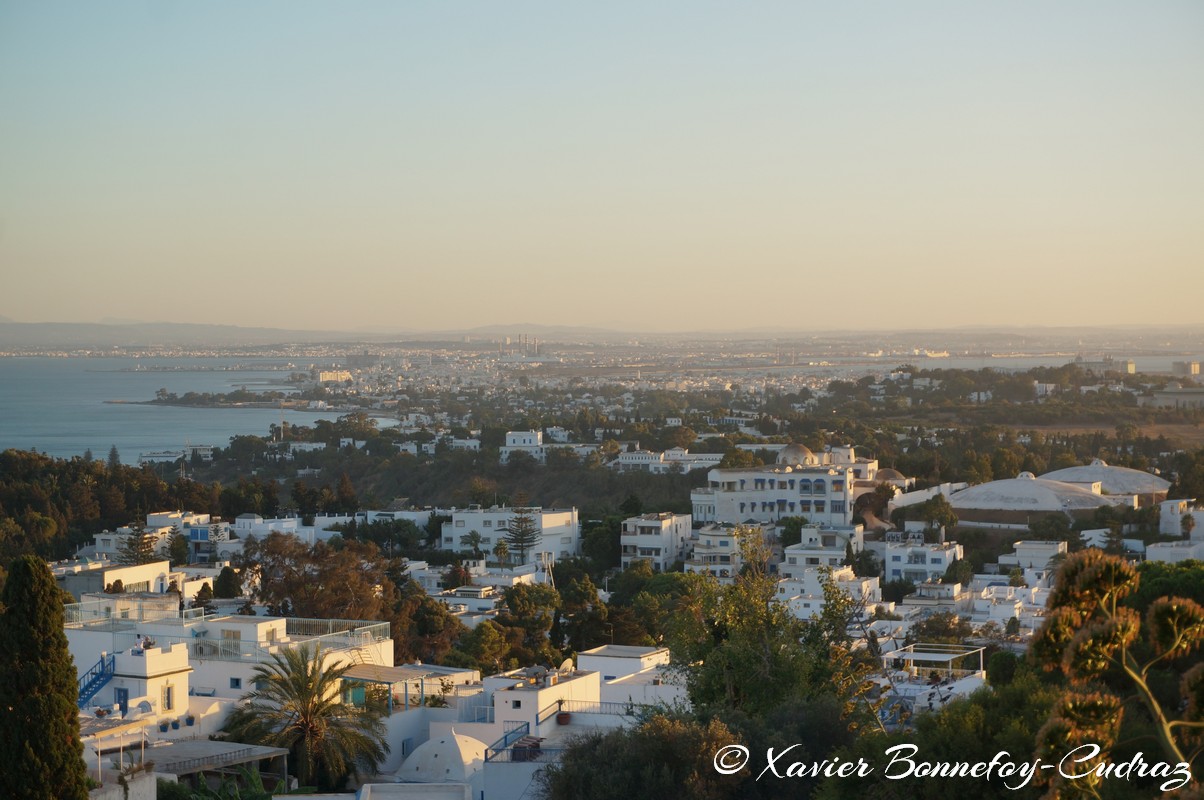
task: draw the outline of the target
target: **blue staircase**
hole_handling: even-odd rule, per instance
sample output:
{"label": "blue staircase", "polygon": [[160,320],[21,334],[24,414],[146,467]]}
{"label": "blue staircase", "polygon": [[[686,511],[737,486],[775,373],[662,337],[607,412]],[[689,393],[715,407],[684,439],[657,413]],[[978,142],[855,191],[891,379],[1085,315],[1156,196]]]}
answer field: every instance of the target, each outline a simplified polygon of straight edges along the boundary
{"label": "blue staircase", "polygon": [[108,653],[79,678],[79,693],[78,708],[85,708],[95,696],[113,677],[115,669],[115,657]]}

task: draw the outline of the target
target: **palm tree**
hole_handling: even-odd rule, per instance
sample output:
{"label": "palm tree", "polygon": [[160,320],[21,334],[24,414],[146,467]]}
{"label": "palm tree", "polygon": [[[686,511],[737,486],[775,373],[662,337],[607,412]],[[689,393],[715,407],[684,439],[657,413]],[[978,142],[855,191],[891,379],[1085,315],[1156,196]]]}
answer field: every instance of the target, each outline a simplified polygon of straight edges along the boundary
{"label": "palm tree", "polygon": [[499,539],[499,540],[493,549],[493,553],[502,565],[504,567],[508,564],[509,556],[509,544],[503,539]]}
{"label": "palm tree", "polygon": [[352,664],[327,667],[320,647],[302,646],[274,654],[271,662],[256,667],[253,680],[256,688],[243,697],[244,702],[231,713],[224,729],[227,739],[246,743],[288,748],[300,784],[337,788],[349,774],[374,771],[388,752],[384,725],[377,712],[341,703],[341,678]]}

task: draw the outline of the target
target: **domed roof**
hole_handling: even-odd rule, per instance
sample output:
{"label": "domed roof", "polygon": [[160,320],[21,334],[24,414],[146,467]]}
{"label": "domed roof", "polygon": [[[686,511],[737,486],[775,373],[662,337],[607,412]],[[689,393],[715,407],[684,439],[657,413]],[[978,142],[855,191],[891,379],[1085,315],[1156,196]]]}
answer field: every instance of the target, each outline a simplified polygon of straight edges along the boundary
{"label": "domed roof", "polygon": [[429,740],[418,747],[405,761],[394,775],[405,782],[435,783],[458,783],[471,782],[473,776],[483,768],[486,744],[474,738],[457,734],[452,732]]}
{"label": "domed roof", "polygon": [[875,478],[880,481],[889,481],[906,480],[905,476],[898,471],[892,468],[885,468],[877,470]]}
{"label": "domed roof", "polygon": [[794,443],[787,446],[780,451],[777,458],[777,464],[782,465],[818,465],[819,461],[810,449],[803,445],[798,443]]}
{"label": "domed roof", "polygon": [[1089,510],[1116,503],[1115,499],[1102,496],[1076,485],[1035,477],[1031,472],[1022,472],[1017,478],[994,481],[964,489],[950,495],[949,501],[954,509],[1007,510],[1030,511],[1066,511]]}
{"label": "domed roof", "polygon": [[1108,465],[1104,460],[1096,459],[1089,465],[1071,467],[1057,470],[1041,475],[1045,479],[1078,484],[1100,482],[1104,491],[1110,494],[1154,494],[1167,492],[1170,486],[1169,482],[1155,475],[1139,470]]}

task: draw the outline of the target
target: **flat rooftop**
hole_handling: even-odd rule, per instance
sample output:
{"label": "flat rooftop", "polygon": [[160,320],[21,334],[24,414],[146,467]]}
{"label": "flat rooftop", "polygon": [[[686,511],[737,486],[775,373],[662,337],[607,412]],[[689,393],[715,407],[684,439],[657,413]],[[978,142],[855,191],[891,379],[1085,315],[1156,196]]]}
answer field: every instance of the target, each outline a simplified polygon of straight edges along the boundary
{"label": "flat rooftop", "polygon": [[626,658],[641,658],[662,652],[667,652],[667,648],[650,646],[633,646],[606,644],[580,653],[580,655]]}
{"label": "flat rooftop", "polygon": [[146,760],[154,762],[156,772],[179,775],[193,774],[241,764],[248,764],[264,759],[288,755],[289,749],[207,740],[181,740],[151,748],[146,751]]}

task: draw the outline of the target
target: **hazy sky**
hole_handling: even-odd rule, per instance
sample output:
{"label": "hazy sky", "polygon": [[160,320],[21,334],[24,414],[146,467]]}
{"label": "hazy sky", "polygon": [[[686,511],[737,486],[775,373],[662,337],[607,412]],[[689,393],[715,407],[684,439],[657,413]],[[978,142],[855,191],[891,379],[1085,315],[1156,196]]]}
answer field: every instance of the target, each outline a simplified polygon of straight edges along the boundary
{"label": "hazy sky", "polygon": [[71,2],[0,0],[0,314],[22,321],[166,320],[309,328],[459,328],[498,323],[574,324],[650,331],[783,325],[803,330],[961,325],[1198,322],[1204,279],[1204,2],[1017,2],[540,2]]}

